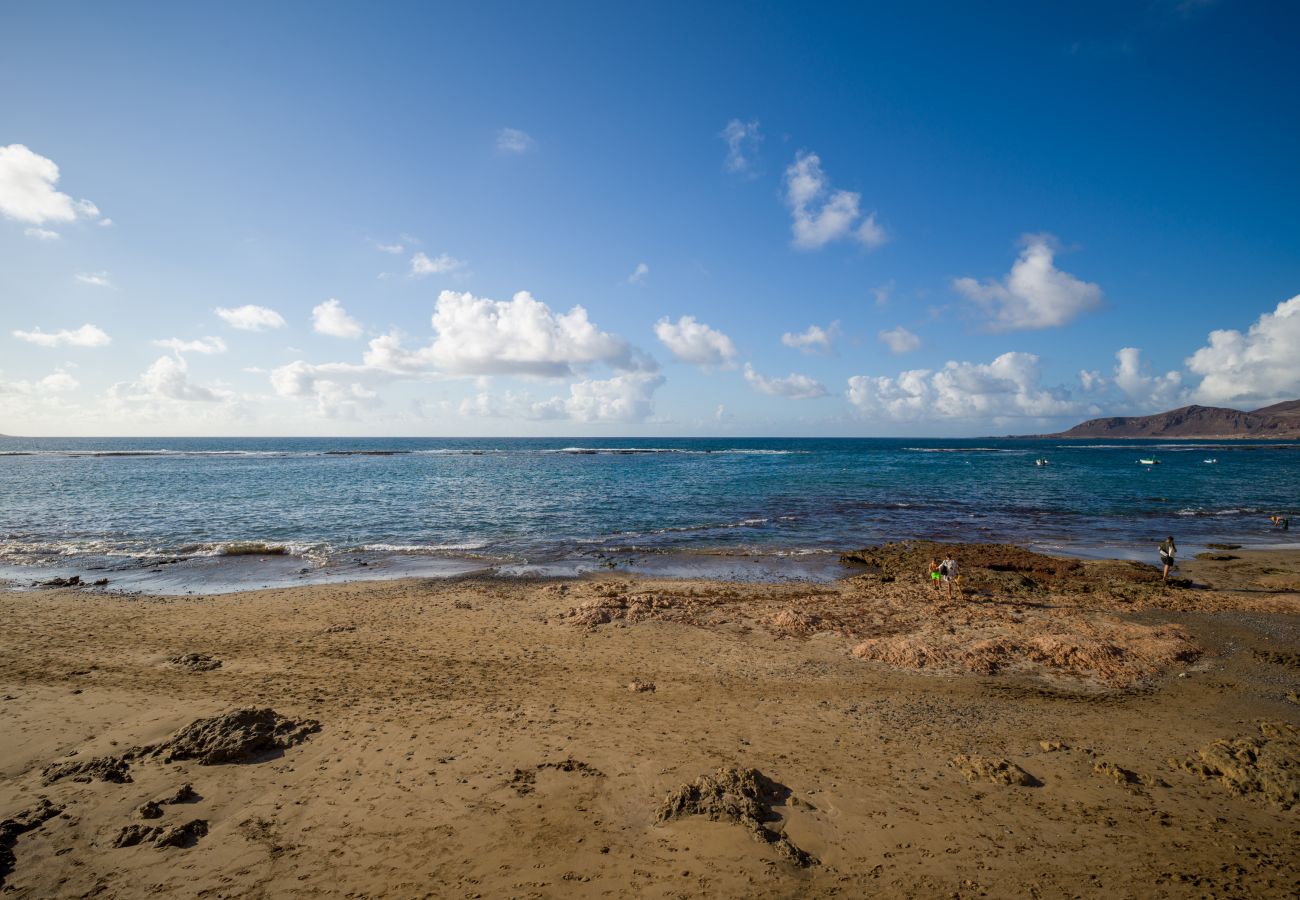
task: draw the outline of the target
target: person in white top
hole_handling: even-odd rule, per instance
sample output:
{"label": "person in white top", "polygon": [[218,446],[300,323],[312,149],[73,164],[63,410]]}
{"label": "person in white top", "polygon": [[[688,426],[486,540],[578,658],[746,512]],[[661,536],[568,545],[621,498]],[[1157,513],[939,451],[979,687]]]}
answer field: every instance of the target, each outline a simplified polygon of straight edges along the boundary
{"label": "person in white top", "polygon": [[952,557],[946,557],[941,563],[939,567],[942,582],[946,585],[948,598],[950,602],[953,598],[953,589],[959,577],[959,568],[957,562]]}

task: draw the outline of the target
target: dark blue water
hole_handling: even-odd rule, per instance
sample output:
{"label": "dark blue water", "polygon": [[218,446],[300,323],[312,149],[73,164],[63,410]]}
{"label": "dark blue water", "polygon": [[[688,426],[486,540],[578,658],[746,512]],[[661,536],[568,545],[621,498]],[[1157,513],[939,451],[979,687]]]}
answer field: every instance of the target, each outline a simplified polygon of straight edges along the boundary
{"label": "dark blue water", "polygon": [[[307,568],[392,557],[469,560],[505,566],[677,552],[796,557],[904,538],[1011,541],[1066,553],[1148,555],[1152,543],[1172,533],[1187,547],[1214,541],[1248,544],[1284,544],[1292,536],[1271,530],[1268,515],[1300,510],[1300,445],[1293,443],[1193,443],[890,439],[0,439],[0,564],[48,566],[119,567],[217,555],[232,542],[282,544]],[[1161,464],[1148,467],[1136,461],[1153,455]]]}

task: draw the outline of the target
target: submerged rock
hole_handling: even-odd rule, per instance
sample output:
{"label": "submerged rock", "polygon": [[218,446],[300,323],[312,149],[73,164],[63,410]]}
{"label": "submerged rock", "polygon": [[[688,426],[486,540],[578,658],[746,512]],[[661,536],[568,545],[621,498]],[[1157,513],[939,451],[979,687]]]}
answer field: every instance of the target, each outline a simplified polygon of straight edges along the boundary
{"label": "submerged rock", "polygon": [[311,719],[297,720],[289,719],[268,708],[246,707],[214,717],[196,720],[162,743],[132,749],[131,756],[159,756],[166,762],[192,759],[203,765],[250,762],[269,753],[286,749],[306,740],[308,736],[320,730],[320,723]]}
{"label": "submerged rock", "polygon": [[754,769],[721,768],[716,773],[701,775],[693,782],[681,785],[663,800],[655,815],[659,823],[696,815],[704,816],[712,821],[729,822],[746,828],[757,841],[769,844],[784,858],[800,867],[808,867],[817,864],[818,860],[789,841],[785,835],[771,830],[763,824],[774,817],[772,803],[790,795],[789,789],[773,781]]}

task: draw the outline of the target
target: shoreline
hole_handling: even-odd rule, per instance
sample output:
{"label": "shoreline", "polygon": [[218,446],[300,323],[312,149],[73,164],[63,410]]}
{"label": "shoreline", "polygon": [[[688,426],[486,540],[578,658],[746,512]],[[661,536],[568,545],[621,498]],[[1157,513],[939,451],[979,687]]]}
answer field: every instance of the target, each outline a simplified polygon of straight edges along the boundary
{"label": "shoreline", "polygon": [[[860,573],[840,560],[845,550],[822,548],[648,548],[581,549],[549,556],[510,558],[452,551],[340,553],[324,561],[310,553],[276,552],[214,553],[112,564],[76,565],[77,557],[66,557],[56,563],[0,563],[0,592],[31,591],[62,579],[78,578],[84,586],[110,593],[124,592],[157,596],[236,593],[251,590],[390,581],[412,578],[453,579],[471,576],[486,578],[583,578],[610,572],[647,578],[694,579],[763,584],[789,582],[832,583]],[[1154,564],[1158,557],[1155,548],[1023,541],[1024,548],[1055,557],[1093,561],[1121,560]],[[1300,551],[1300,534],[1295,542],[1278,541],[1247,543],[1203,541],[1180,546],[1182,561],[1227,546],[1245,552]],[[961,548],[965,542],[940,541],[946,545]],[[929,539],[915,538],[908,541],[926,543]],[[93,583],[107,578],[104,587]]]}

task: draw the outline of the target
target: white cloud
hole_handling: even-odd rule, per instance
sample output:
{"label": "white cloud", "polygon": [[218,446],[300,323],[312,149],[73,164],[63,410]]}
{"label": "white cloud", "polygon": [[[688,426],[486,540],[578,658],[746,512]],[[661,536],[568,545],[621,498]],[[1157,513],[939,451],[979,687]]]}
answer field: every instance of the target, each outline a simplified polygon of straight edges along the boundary
{"label": "white cloud", "polygon": [[375,242],[375,248],[381,252],[392,255],[399,255],[403,253],[405,249],[404,245],[400,243],[392,244],[386,244]]}
{"label": "white cloud", "polygon": [[444,372],[460,375],[514,374],[555,377],[569,374],[598,362],[625,369],[643,367],[627,343],[617,336],[600,331],[590,320],[584,307],[575,306],[567,313],[557,313],[526,291],[517,292],[510,301],[498,301],[444,289],[439,296],[431,322],[438,335],[429,350],[429,359]]}
{"label": "white cloud", "polygon": [[724,164],[725,171],[750,177],[754,176],[754,157],[762,140],[758,121],[743,122],[739,119],[731,119],[719,136],[726,142],[728,149]]}
{"label": "white cloud", "polygon": [[61,235],[57,232],[47,229],[35,227],[29,227],[24,230],[25,235],[41,241],[50,241],[59,240]]}
{"label": "white cloud", "polygon": [[626,280],[628,284],[638,285],[644,284],[649,274],[650,270],[649,266],[644,262],[640,262]]}
{"label": "white cloud", "polygon": [[1051,235],[1027,235],[1022,238],[1024,248],[1008,275],[1001,280],[981,283],[969,276],[953,280],[953,289],[979,304],[990,318],[986,326],[993,331],[1029,330],[1063,326],[1082,313],[1100,305],[1103,293],[1097,284],[1086,282],[1056,268],[1054,264],[1055,240]]}
{"label": "white cloud", "polygon": [[430,259],[424,252],[416,252],[410,259],[410,273],[412,277],[422,277],[432,274],[443,274],[456,271],[465,267],[465,262],[444,253]]}
{"label": "white cloud", "polygon": [[90,273],[78,273],[74,276],[76,280],[85,284],[98,287],[112,287],[108,272],[104,271]]}
{"label": "white cloud", "polygon": [[773,396],[780,396],[792,399],[811,399],[826,396],[828,392],[824,386],[810,377],[795,372],[783,378],[767,378],[756,372],[750,364],[746,363],[744,370],[744,378],[756,392]]}
{"label": "white cloud", "polygon": [[249,304],[234,308],[219,307],[214,310],[215,314],[232,327],[241,330],[258,331],[283,327],[286,323],[284,319],[278,312],[265,307]]}
{"label": "white cloud", "polygon": [[100,219],[97,223],[100,227],[112,227],[114,224],[113,219],[106,217]]}
{"label": "white cloud", "polygon": [[0,147],[0,214],[7,218],[37,226],[50,222],[71,222],[79,218],[97,218],[100,211],[91,201],[74,199],[54,189],[60,177],[59,168],[53,161],[35,153],[22,144],[12,144]]}
{"label": "white cloud", "polygon": [[865,416],[907,421],[958,419],[997,420],[1022,417],[1047,417],[1080,414],[1085,408],[1071,399],[1066,389],[1044,387],[1041,383],[1041,369],[1037,355],[1009,351],[987,364],[951,361],[938,371],[920,369],[902,372],[896,377],[853,376],[848,381],[848,399]]}
{"label": "white cloud", "polygon": [[57,369],[53,372],[34,382],[23,380],[10,382],[0,381],[0,397],[7,394],[27,396],[36,396],[65,393],[75,390],[79,385],[78,380],[63,369]]}
{"label": "white cloud", "polygon": [[1280,303],[1271,313],[1262,314],[1245,334],[1235,330],[1216,330],[1210,333],[1207,344],[1184,361],[1193,373],[1204,376],[1194,392],[1196,402],[1212,404],[1268,405],[1275,402],[1300,396],[1300,362],[1296,353],[1300,347],[1300,294]]}
{"label": "white cloud", "polygon": [[178,338],[160,339],[151,342],[156,346],[169,349],[178,354],[193,352],[208,355],[223,353],[227,351],[227,346],[221,337],[209,336],[197,340],[187,341]]}
{"label": "white cloud", "polygon": [[793,349],[797,349],[806,354],[829,354],[833,348],[833,341],[839,330],[839,321],[833,321],[826,329],[814,324],[810,325],[805,331],[797,333],[788,332],[783,334],[781,340],[782,344]]}
{"label": "white cloud", "polygon": [[691,315],[683,315],[675,324],[665,317],[656,322],[655,333],[658,338],[678,360],[705,366],[733,366],[737,351],[733,342],[727,335],[697,320]]}
{"label": "white cloud", "polygon": [[895,286],[895,282],[891,280],[871,290],[874,300],[876,306],[882,308],[888,305],[890,299]]}
{"label": "white cloud", "polygon": [[111,338],[103,330],[94,325],[88,323],[75,330],[64,330],[48,333],[43,331],[38,327],[30,331],[15,330],[12,335],[21,340],[44,347],[76,346],[81,347],[100,347],[111,343]]}
{"label": "white cloud", "polygon": [[893,354],[899,355],[914,351],[922,345],[919,337],[901,325],[891,330],[882,330],[878,332],[878,340],[886,344]]}
{"label": "white cloud", "polygon": [[1095,393],[1104,389],[1108,385],[1108,380],[1097,370],[1081,370],[1079,373],[1079,378],[1082,389],[1086,392],[1091,393]]}
{"label": "white cloud", "polygon": [[343,338],[355,338],[362,335],[362,327],[359,322],[350,316],[338,300],[331,298],[313,308],[312,313],[313,328],[317,333]]}
{"label": "white cloud", "polygon": [[666,380],[660,375],[648,372],[625,372],[605,380],[586,380],[570,385],[570,396],[563,406],[571,419],[583,422],[637,423],[645,421],[653,412],[653,394]]}
{"label": "white cloud", "polygon": [[522,154],[532,149],[536,142],[529,134],[519,129],[506,127],[501,129],[496,136],[496,148],[500,153]]}
{"label": "white cloud", "polygon": [[886,233],[876,220],[874,211],[863,220],[860,209],[861,195],[856,192],[831,189],[830,182],[822,169],[819,155],[801,151],[785,172],[786,202],[792,213],[793,246],[800,249],[818,249],[835,240],[849,238],[856,240],[868,249],[875,249],[887,240]]}
{"label": "white cloud", "polygon": [[[1116,353],[1117,364],[1114,371],[1113,383],[1142,411],[1162,411],[1179,404],[1182,392],[1182,381],[1180,372],[1171,371],[1161,376],[1152,376],[1143,371],[1140,348],[1126,347]],[[1081,381],[1086,391],[1095,383],[1093,379],[1083,377],[1091,373],[1081,373]]]}
{"label": "white cloud", "polygon": [[483,391],[462,401],[458,411],[464,416],[497,417],[532,420],[567,419],[584,423],[641,423],[653,414],[653,394],[665,381],[661,375],[648,372],[625,372],[603,380],[587,379],[571,384],[569,397],[556,396],[545,400],[536,400],[526,393],[521,394],[507,391],[498,397]]}
{"label": "white cloud", "polygon": [[230,393],[193,384],[189,381],[187,364],[183,358],[178,356],[161,356],[140,377],[138,385],[146,393],[156,398],[184,401],[201,402],[217,402],[230,398]]}
{"label": "white cloud", "polygon": [[377,392],[360,381],[347,380],[358,375],[374,375],[363,367],[346,364],[328,364],[316,366],[302,361],[296,361],[271,371],[270,379],[273,388],[279,396],[312,400],[316,405],[316,412],[322,417],[334,419],[357,419],[364,411],[383,405]]}

